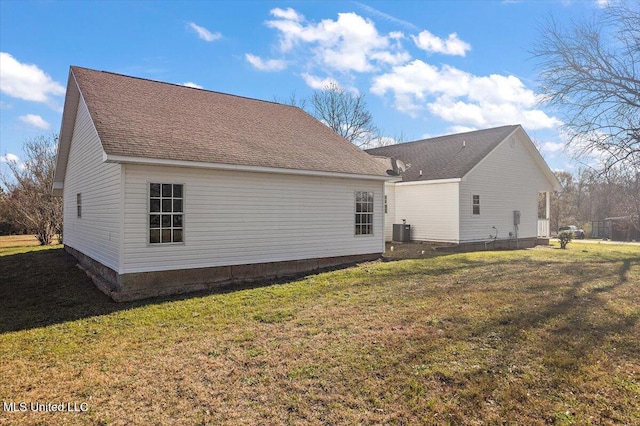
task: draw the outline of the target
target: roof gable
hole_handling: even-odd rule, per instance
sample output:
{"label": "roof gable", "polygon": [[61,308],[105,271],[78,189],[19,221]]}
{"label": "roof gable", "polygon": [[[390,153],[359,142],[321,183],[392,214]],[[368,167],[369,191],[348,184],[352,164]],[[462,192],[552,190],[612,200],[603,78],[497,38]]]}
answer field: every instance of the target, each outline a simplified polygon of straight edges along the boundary
{"label": "roof gable", "polygon": [[366,150],[370,155],[383,156],[401,160],[409,166],[402,176],[403,182],[462,178],[505,139],[519,127],[516,125],[495,128],[442,136]]}
{"label": "roof gable", "polygon": [[[280,169],[287,169],[363,175],[385,176],[385,169],[377,161],[299,108],[275,103],[95,70],[72,66],[69,79],[67,95],[65,102],[65,116],[73,117],[74,91],[85,101],[107,157],[154,159],[169,161],[207,163]],[[61,134],[72,134],[73,123],[63,119]]]}

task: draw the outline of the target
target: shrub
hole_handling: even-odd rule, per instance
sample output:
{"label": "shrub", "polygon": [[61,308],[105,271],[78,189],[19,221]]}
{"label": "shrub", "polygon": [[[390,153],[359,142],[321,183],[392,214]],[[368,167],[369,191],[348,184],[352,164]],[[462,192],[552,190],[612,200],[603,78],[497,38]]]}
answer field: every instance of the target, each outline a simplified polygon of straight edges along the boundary
{"label": "shrub", "polygon": [[567,244],[573,239],[573,233],[570,231],[563,231],[559,233],[558,237],[560,242],[561,248],[562,249],[566,249]]}

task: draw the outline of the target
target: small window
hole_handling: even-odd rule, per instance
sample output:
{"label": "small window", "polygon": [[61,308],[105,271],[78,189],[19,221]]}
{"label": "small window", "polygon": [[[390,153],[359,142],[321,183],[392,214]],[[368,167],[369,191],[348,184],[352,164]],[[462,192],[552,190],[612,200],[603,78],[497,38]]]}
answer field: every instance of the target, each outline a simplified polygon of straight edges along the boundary
{"label": "small window", "polygon": [[385,195],[384,198],[384,213],[387,214],[388,212],[387,195]]}
{"label": "small window", "polygon": [[81,193],[77,193],[77,217],[80,218],[82,217],[82,206]]}
{"label": "small window", "polygon": [[373,197],[373,192],[357,191],[355,194],[355,235],[369,235],[373,234],[373,210],[374,206]]}
{"label": "small window", "polygon": [[170,243],[179,243],[183,242],[183,228],[184,224],[183,217],[183,184],[170,184],[150,183],[149,192],[149,244]]}
{"label": "small window", "polygon": [[472,203],[473,215],[480,215],[480,196],[478,195],[473,195],[472,198]]}

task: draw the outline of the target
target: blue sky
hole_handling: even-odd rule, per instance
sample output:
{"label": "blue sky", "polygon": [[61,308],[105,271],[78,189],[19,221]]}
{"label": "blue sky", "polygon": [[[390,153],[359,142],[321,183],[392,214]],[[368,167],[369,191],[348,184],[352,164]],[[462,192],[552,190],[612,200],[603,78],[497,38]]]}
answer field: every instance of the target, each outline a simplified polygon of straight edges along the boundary
{"label": "blue sky", "polygon": [[538,104],[536,62],[530,57],[541,22],[552,15],[562,24],[598,15],[607,0],[521,1],[202,1],[185,2],[119,1],[28,1],[0,0],[0,161],[21,160],[23,140],[37,135],[58,132],[70,64],[267,100],[286,99],[293,93],[302,98],[331,81],[350,91],[364,94],[371,113],[385,136],[406,141],[460,131],[520,123],[540,147],[543,155],[553,169],[573,170],[580,165],[562,151],[561,113]]}

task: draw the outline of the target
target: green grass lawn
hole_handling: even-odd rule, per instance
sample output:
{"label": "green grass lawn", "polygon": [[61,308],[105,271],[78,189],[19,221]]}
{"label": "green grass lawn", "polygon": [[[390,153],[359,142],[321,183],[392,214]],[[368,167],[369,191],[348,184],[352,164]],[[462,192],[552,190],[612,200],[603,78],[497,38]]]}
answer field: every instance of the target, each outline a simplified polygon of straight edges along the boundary
{"label": "green grass lawn", "polygon": [[371,263],[279,284],[116,305],[98,291],[60,247],[0,248],[0,402],[87,403],[88,412],[8,413],[0,405],[0,424],[473,424],[640,424],[640,249],[632,246],[571,243],[567,251],[553,248],[437,255],[422,259]]}

